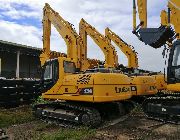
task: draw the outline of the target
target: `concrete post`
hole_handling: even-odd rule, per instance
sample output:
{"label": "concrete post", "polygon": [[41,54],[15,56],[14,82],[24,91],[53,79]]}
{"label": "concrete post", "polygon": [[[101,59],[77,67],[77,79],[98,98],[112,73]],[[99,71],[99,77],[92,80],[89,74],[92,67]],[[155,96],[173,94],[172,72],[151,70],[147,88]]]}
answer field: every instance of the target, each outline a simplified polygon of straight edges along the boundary
{"label": "concrete post", "polygon": [[20,55],[20,51],[17,51],[17,57],[16,70],[16,78],[19,79],[19,61]]}

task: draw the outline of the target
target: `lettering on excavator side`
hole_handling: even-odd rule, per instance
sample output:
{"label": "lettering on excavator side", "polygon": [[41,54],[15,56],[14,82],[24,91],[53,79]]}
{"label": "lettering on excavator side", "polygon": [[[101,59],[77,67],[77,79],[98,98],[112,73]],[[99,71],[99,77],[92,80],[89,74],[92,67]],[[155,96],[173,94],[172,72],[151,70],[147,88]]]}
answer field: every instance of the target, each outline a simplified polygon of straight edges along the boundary
{"label": "lettering on excavator side", "polygon": [[127,92],[131,90],[130,89],[129,87],[115,87],[116,94],[117,93]]}
{"label": "lettering on excavator side", "polygon": [[92,89],[88,88],[90,89],[84,89],[84,93],[87,94],[92,94],[93,93]]}
{"label": "lettering on excavator side", "polygon": [[93,88],[91,87],[87,87],[89,88],[82,88],[80,92],[81,95],[92,95],[93,93]]}

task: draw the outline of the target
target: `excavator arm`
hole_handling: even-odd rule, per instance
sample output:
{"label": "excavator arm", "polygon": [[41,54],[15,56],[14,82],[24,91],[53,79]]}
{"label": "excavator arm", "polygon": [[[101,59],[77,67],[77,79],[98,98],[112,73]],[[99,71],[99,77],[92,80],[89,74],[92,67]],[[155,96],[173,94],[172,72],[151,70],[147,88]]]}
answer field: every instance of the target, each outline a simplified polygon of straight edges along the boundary
{"label": "excavator arm", "polygon": [[128,59],[128,68],[137,68],[138,66],[138,60],[137,55],[135,51],[135,50],[132,49],[130,45],[129,45],[125,42],[117,35],[108,28],[106,28],[105,31],[105,35],[107,38],[110,44],[111,42],[111,40],[115,43],[126,56]]}
{"label": "excavator arm", "polygon": [[[174,29],[176,33],[176,37],[179,41],[180,39],[180,1],[178,0],[169,0],[168,5],[169,10],[170,8],[170,13],[168,25],[169,23],[172,24],[174,27]],[[167,19],[168,15],[165,19],[162,17],[161,18],[161,19],[162,24],[164,20]]]}
{"label": "excavator arm", "polygon": [[141,28],[147,28],[147,0],[137,0],[138,10],[140,22]]}
{"label": "excavator arm", "polygon": [[137,1],[133,0],[133,33],[143,42],[153,47],[154,48],[159,48],[167,43],[170,44],[175,38],[179,39],[179,31],[180,29],[178,21],[179,21],[180,13],[179,7],[180,5],[180,1],[176,0],[169,0],[168,5],[168,11],[167,13],[164,9],[161,13],[161,24],[159,28],[147,28],[147,0],[137,0],[138,11],[139,15],[140,23],[136,28],[136,2]]}
{"label": "excavator arm", "polygon": [[114,46],[111,45],[106,38],[102,35],[93,27],[89,24],[83,19],[82,18],[79,24],[79,29],[80,35],[83,41],[85,47],[84,47],[82,51],[81,49],[83,55],[87,56],[87,35],[89,35],[100,48],[103,52],[105,56],[105,65],[103,65],[107,68],[111,67],[112,68],[116,67],[118,65],[117,54],[115,50]]}
{"label": "excavator arm", "polygon": [[40,57],[41,63],[42,66],[44,64],[46,60],[51,59],[52,56],[50,52],[50,41],[51,29],[51,25],[52,23],[58,32],[62,37],[66,43],[67,47],[67,57],[72,59],[75,61],[76,67],[80,67],[80,46],[82,46],[82,41],[78,34],[77,34],[75,30],[70,23],[66,21],[56,12],[46,3],[44,8],[43,9],[43,47],[43,52]]}

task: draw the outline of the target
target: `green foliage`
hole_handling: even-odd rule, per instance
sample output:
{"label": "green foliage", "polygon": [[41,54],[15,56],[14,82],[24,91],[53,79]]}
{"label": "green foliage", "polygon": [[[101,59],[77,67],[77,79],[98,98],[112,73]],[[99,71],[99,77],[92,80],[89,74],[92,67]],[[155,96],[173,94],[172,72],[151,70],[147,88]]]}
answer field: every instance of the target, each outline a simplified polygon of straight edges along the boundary
{"label": "green foliage", "polygon": [[31,108],[30,108],[26,106],[22,106],[24,107],[19,107],[11,109],[0,109],[0,128],[5,127],[7,127],[11,125],[24,123],[27,122],[34,120],[34,117],[33,117]]}
{"label": "green foliage", "polygon": [[39,104],[45,104],[49,102],[45,100],[41,97],[43,96],[39,96],[33,103],[32,106]]}
{"label": "green foliage", "polygon": [[137,104],[136,104],[135,108],[131,111],[134,112],[142,112],[143,111],[141,105]]}

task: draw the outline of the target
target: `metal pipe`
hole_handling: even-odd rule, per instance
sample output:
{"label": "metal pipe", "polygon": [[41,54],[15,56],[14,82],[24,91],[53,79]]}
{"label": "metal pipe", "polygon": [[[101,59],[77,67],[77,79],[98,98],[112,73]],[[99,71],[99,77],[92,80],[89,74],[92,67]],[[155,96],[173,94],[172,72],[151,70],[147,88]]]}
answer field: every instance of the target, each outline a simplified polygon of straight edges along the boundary
{"label": "metal pipe", "polygon": [[170,8],[168,8],[168,23],[170,26],[170,16],[171,12]]}
{"label": "metal pipe", "polygon": [[133,0],[133,29],[135,32],[136,28],[136,0]]}

